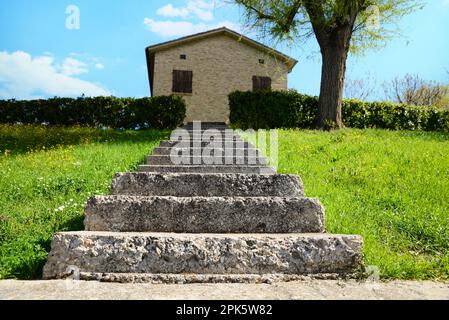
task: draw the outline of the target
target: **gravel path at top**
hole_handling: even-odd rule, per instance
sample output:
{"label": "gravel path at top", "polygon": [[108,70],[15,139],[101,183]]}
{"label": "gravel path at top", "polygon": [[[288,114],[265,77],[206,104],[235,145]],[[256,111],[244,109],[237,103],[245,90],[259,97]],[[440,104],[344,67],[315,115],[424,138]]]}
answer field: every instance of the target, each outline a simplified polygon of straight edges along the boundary
{"label": "gravel path at top", "polygon": [[133,299],[142,300],[230,300],[299,299],[319,300],[324,299],[427,299],[449,300],[449,283],[424,281],[359,282],[352,280],[348,281],[328,280],[309,280],[270,284],[177,284],[173,285],[153,284],[128,284],[73,281],[69,280],[47,281],[23,281],[5,280],[0,282],[0,299],[6,300],[13,299],[35,300],[42,299],[94,300],[98,299],[111,300]]}

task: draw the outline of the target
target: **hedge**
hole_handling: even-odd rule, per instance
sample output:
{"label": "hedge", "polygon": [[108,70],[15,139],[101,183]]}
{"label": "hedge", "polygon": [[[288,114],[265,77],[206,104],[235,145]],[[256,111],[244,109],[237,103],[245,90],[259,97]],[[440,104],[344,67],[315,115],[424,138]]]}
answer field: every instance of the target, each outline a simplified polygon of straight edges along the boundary
{"label": "hedge", "polygon": [[31,100],[27,101],[9,100],[0,100],[0,123],[7,124],[21,123],[26,124],[41,124],[65,126],[79,125],[86,126],[106,127],[118,129],[172,129],[182,124],[186,114],[186,106],[184,101],[181,97],[172,95],[138,99],[132,98],[101,97],[59,98],[54,98],[46,100]]}
{"label": "hedge", "polygon": [[[300,94],[294,90],[282,91],[234,92],[229,95],[230,115],[230,121],[233,126],[245,129],[251,128],[256,129],[285,128],[313,128],[317,117],[318,103],[318,97]],[[342,107],[343,122],[345,126],[355,128],[378,128],[400,130],[449,131],[449,112],[432,107],[409,106],[387,102],[365,102],[357,100],[344,100]]]}

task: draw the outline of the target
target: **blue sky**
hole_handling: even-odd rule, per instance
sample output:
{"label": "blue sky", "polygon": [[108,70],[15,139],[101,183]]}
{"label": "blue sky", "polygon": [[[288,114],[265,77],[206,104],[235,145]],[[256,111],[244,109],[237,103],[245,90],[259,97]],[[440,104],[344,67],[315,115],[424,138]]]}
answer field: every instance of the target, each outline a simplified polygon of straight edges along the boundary
{"label": "blue sky", "polygon": [[[149,45],[224,25],[247,34],[251,32],[242,26],[242,9],[218,0],[177,0],[169,1],[147,0],[77,0],[67,1],[41,0],[37,1],[21,0],[1,0],[0,6],[0,98],[26,99],[56,96],[103,95],[108,94],[139,97],[149,95],[144,48]],[[370,51],[360,57],[349,57],[347,78],[352,79],[364,78],[368,76],[380,86],[382,82],[407,73],[418,74],[425,79],[449,83],[449,57],[449,0],[428,0],[425,8],[403,19],[400,23],[403,36],[390,42],[387,47],[379,51]],[[282,44],[276,48],[300,61],[289,77],[289,87],[310,94],[318,94],[319,90],[321,62],[315,39],[305,44],[299,42],[290,48]],[[68,5],[75,5],[80,11],[79,29],[67,29],[66,22],[73,12],[65,13]]]}

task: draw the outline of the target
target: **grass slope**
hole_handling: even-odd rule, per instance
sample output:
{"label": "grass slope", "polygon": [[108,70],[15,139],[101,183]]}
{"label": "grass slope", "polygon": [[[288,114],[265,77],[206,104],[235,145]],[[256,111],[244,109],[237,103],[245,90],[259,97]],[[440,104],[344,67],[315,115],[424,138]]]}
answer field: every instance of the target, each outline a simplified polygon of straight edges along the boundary
{"label": "grass slope", "polygon": [[113,176],[116,172],[134,170],[136,166],[144,161],[144,157],[163,138],[168,138],[169,132],[151,131],[138,132],[98,130],[86,128],[48,128],[32,126],[0,126],[0,278],[13,278],[28,279],[39,278],[49,250],[52,234],[58,231],[83,230],[83,208],[90,195],[107,194]]}
{"label": "grass slope", "polygon": [[[399,132],[379,130],[343,130],[336,132],[286,130],[279,132],[279,172],[298,174],[303,178],[307,195],[320,198],[326,208],[328,231],[333,233],[360,234],[364,237],[365,264],[379,266],[384,278],[417,279],[448,279],[449,272],[449,133]],[[107,193],[114,172],[133,170],[162,138],[167,138],[169,132],[129,132],[105,131],[83,128],[56,128],[0,126],[0,278],[38,279],[48,251],[52,234],[57,231],[82,229],[83,206],[90,195]]]}
{"label": "grass slope", "polygon": [[332,233],[361,234],[364,239],[365,264],[380,267],[382,278],[411,279],[447,279],[449,275],[449,133],[433,133],[375,130],[344,130],[336,132],[326,132],[287,130],[279,132],[279,173],[300,174],[304,181],[306,194],[313,197],[318,197],[323,203],[326,209],[328,231]]}

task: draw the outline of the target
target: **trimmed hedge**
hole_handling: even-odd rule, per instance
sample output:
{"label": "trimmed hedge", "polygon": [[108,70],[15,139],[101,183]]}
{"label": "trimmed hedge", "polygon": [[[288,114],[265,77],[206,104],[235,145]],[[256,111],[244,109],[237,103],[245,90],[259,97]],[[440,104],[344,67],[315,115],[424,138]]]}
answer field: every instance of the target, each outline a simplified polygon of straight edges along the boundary
{"label": "trimmed hedge", "polygon": [[46,100],[19,101],[15,100],[0,100],[0,123],[5,124],[21,123],[26,124],[41,124],[67,126],[79,125],[86,126],[106,127],[118,129],[173,129],[182,124],[186,115],[186,106],[184,100],[178,96],[171,95],[147,98],[138,98],[95,97],[65,98],[54,98]]}
{"label": "trimmed hedge", "polygon": [[[230,121],[232,125],[243,129],[298,128],[312,129],[317,118],[318,102],[318,97],[300,94],[294,90],[280,91],[234,92],[229,95],[230,115]],[[387,102],[365,102],[357,100],[343,100],[342,115],[345,126],[355,128],[379,128],[397,130],[449,131],[449,112],[432,107],[409,106]]]}

